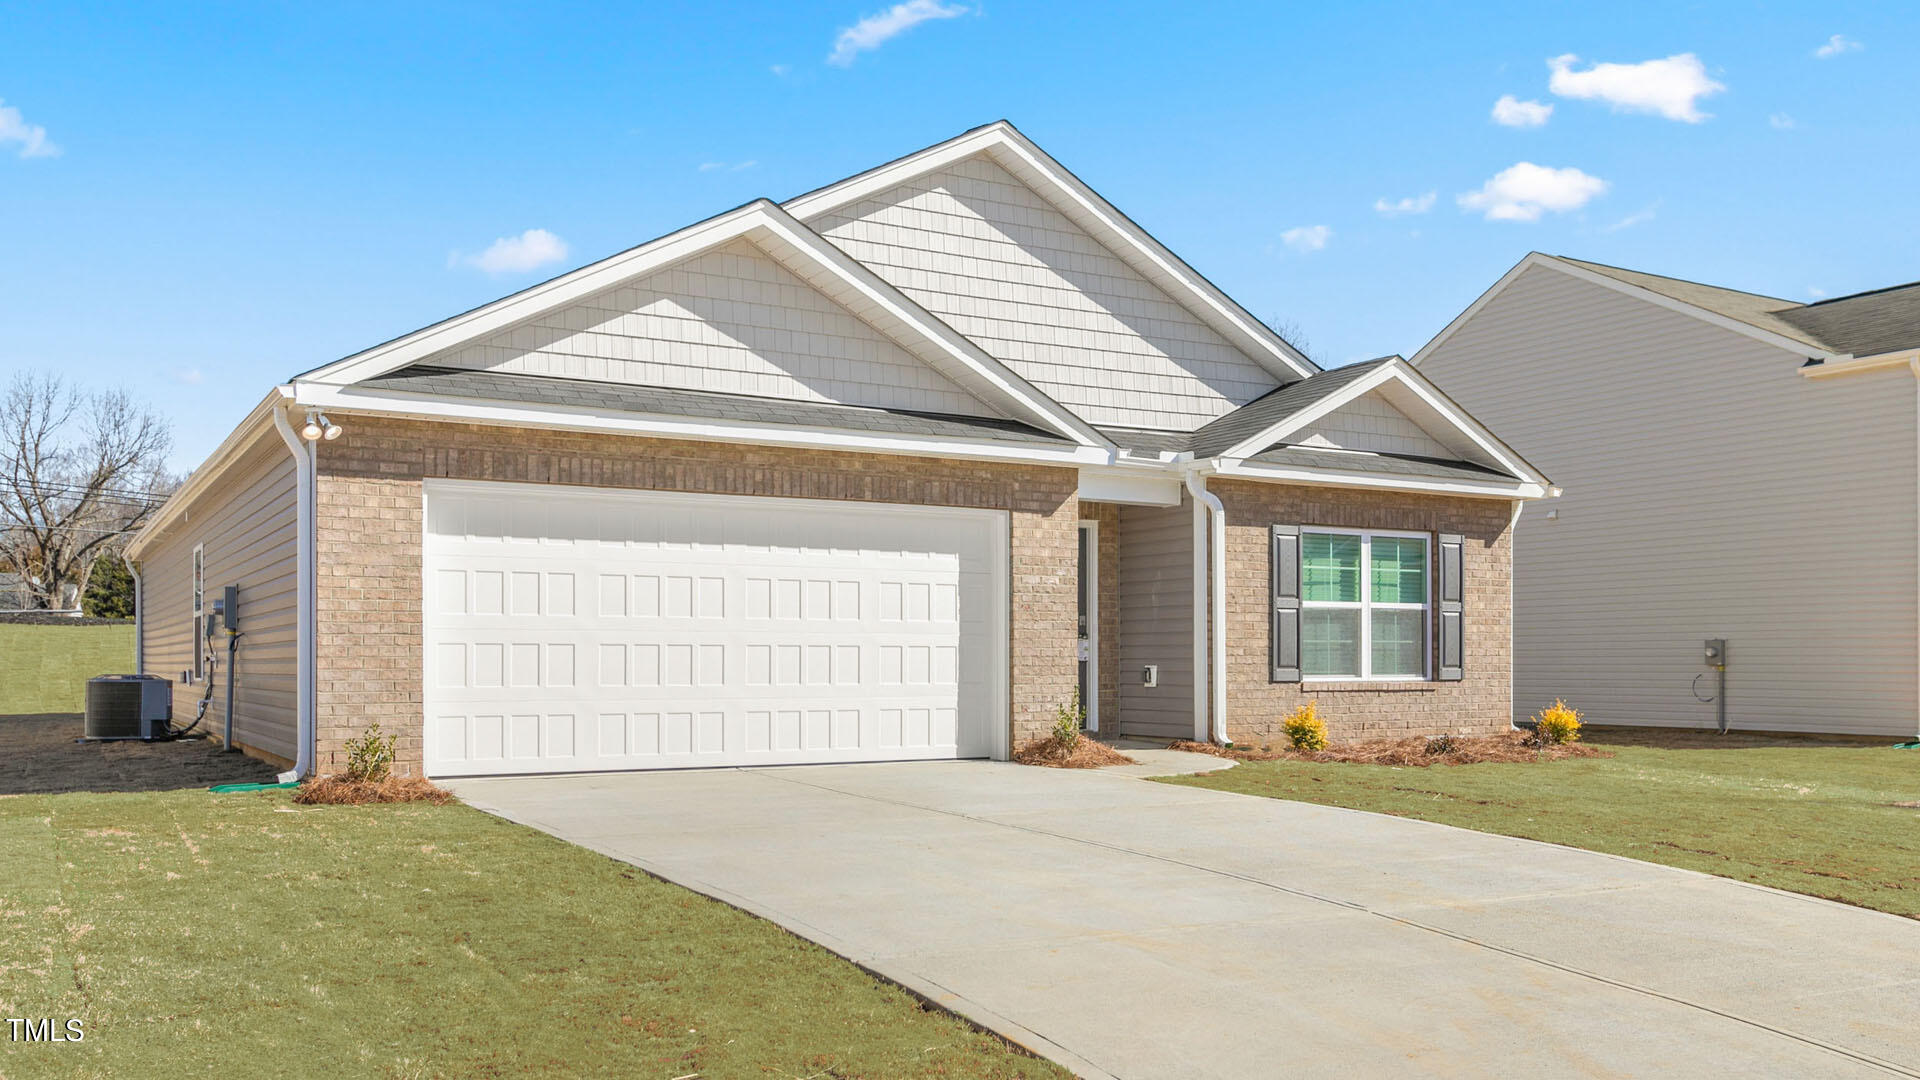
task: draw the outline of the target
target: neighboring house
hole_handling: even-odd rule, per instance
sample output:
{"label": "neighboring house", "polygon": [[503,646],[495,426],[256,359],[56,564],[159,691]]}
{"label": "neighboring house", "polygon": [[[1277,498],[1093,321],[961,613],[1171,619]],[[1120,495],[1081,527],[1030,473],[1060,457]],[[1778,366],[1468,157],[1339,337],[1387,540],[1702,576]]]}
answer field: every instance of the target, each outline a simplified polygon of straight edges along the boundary
{"label": "neighboring house", "polygon": [[1397,357],[1323,372],[1011,127],[999,122],[783,204],[759,200],[277,386],[130,545],[141,574],[143,669],[196,680],[195,618],[228,583],[240,587],[235,742],[306,770],[338,767],[344,741],[373,722],[399,735],[402,766],[436,775],[996,756],[1044,734],[1079,691],[1094,730],[1166,738],[1269,738],[1286,712],[1311,699],[1345,733],[1504,729],[1509,705],[1509,527],[1519,501],[1547,493],[1547,480]]}
{"label": "neighboring house", "polygon": [[1717,672],[1706,663],[1705,640],[1726,639],[1725,716],[1732,729],[1914,736],[1920,728],[1920,493],[1916,412],[1920,407],[1920,283],[1806,304],[1562,258],[1530,254],[1416,355],[1413,362],[1477,416],[1520,444],[1569,491],[1565,499],[1528,507],[1519,524],[1516,554],[1516,714],[1561,696],[1599,723],[1708,727],[1717,725]]}

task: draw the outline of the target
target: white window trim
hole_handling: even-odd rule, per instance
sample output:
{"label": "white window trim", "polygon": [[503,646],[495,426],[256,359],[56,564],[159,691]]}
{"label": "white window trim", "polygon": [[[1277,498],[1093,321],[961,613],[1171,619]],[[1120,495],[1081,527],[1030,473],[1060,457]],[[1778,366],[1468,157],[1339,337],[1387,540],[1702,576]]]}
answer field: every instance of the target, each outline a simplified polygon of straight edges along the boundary
{"label": "white window trim", "polygon": [[205,575],[204,544],[197,544],[192,548],[190,574],[190,599],[191,615],[190,637],[193,658],[192,677],[197,680],[203,675],[203,649],[201,620],[204,614]]}
{"label": "white window trim", "polygon": [[[1433,604],[1435,539],[1428,532],[1375,529],[1370,530],[1302,525],[1300,529],[1302,547],[1301,608],[1303,615],[1301,631],[1302,683],[1383,682],[1433,682]],[[1305,598],[1304,546],[1306,537],[1313,534],[1353,536],[1361,539],[1360,578],[1362,599],[1356,602],[1310,601]],[[1329,610],[1356,610],[1360,612],[1359,673],[1350,675],[1309,675],[1304,669],[1306,643],[1304,612],[1316,609]],[[1375,602],[1371,600],[1371,542],[1374,537],[1422,539],[1426,551],[1423,601],[1417,604]],[[1371,673],[1372,622],[1370,613],[1374,610],[1417,610],[1422,612],[1422,673],[1418,675],[1376,675]]]}

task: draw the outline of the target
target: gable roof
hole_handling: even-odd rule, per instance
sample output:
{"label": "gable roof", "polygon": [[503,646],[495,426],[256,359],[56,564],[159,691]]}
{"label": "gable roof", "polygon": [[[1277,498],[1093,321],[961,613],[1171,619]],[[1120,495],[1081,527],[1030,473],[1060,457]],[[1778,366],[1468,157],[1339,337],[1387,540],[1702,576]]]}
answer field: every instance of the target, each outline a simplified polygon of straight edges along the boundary
{"label": "gable roof", "polygon": [[769,201],[761,199],[294,378],[294,384],[350,385],[416,364],[455,346],[478,340],[722,245],[744,236],[835,301],[902,345],[959,386],[1013,416],[1087,446],[1109,445],[1096,430],[888,283]]}
{"label": "gable roof", "polygon": [[[1255,463],[1350,472],[1450,478],[1506,478],[1551,487],[1547,478],[1441,393],[1399,356],[1389,356],[1328,370],[1280,388],[1191,433],[1159,432],[1117,428],[1100,429],[1113,444],[1139,454],[1186,456],[1199,459],[1237,459]],[[1285,437],[1361,396],[1385,388],[1395,391],[1404,405],[1425,414],[1426,425],[1445,430],[1452,438],[1441,441],[1468,448],[1457,461],[1417,456],[1290,446]]]}
{"label": "gable roof", "polygon": [[1411,362],[1416,366],[1449,338],[1467,320],[1529,268],[1547,267],[1700,319],[1810,359],[1822,361],[1870,356],[1920,347],[1920,282],[1824,300],[1809,304],[1559,256],[1534,252],[1525,257],[1416,353]]}
{"label": "gable roof", "polygon": [[1798,306],[1780,313],[1780,317],[1837,350],[1863,357],[1920,347],[1920,283],[1911,283]]}
{"label": "gable roof", "polygon": [[1319,367],[1006,121],[999,120],[848,178],[789,199],[783,206],[799,220],[810,222],[854,202],[968,158],[985,155],[1030,188],[1137,271],[1283,383],[1317,374]]}
{"label": "gable roof", "polygon": [[1013,420],[823,403],[696,390],[673,389],[593,380],[420,365],[414,365],[361,381],[360,386],[398,392],[589,409],[607,413],[693,418],[761,425],[840,429],[915,436],[974,438],[1055,445],[1068,443],[1062,436]]}

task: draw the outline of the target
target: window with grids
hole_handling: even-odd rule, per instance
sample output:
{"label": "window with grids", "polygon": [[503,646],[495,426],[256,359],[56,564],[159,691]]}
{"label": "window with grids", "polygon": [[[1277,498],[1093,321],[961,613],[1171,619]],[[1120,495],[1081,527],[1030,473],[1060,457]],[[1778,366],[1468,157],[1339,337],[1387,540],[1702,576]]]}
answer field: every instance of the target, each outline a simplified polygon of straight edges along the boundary
{"label": "window with grids", "polygon": [[1301,530],[1301,673],[1305,679],[1424,679],[1428,677],[1429,632],[1428,539],[1421,534]]}

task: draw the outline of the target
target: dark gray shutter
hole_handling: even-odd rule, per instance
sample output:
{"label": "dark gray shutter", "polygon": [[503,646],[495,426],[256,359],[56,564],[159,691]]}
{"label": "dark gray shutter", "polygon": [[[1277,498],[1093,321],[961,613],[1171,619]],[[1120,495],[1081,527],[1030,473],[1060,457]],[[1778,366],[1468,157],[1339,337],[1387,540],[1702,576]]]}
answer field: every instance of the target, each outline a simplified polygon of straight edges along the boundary
{"label": "dark gray shutter", "polygon": [[1274,525],[1272,529],[1270,582],[1272,595],[1271,636],[1271,682],[1301,682],[1300,642],[1300,599],[1301,595],[1300,530],[1298,526]]}
{"label": "dark gray shutter", "polygon": [[1442,533],[1439,537],[1439,566],[1438,679],[1442,681],[1460,681],[1463,677],[1463,558],[1464,536]]}

